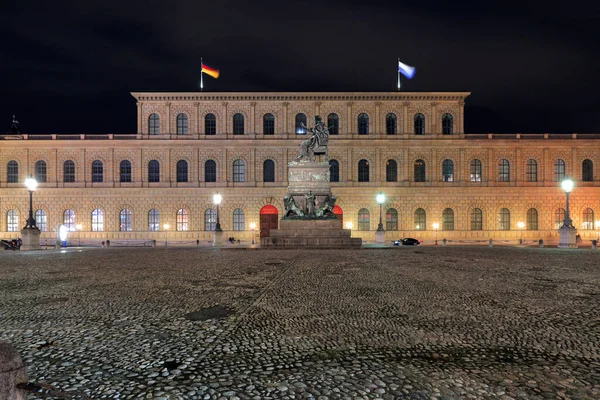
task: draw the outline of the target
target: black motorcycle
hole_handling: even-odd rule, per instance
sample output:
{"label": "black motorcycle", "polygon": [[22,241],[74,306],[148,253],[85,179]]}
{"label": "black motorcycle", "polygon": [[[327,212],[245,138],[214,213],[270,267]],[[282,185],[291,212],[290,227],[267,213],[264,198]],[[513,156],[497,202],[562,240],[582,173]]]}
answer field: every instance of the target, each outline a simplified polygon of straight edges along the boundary
{"label": "black motorcycle", "polygon": [[23,241],[19,238],[20,239],[3,240],[1,241],[3,246],[5,250],[19,250],[21,246],[22,242]]}

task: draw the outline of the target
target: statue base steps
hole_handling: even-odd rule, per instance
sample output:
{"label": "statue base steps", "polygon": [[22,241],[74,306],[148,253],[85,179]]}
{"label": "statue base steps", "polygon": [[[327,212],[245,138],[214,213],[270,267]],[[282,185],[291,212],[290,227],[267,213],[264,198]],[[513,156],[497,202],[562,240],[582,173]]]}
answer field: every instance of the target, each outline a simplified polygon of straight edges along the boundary
{"label": "statue base steps", "polygon": [[265,237],[261,238],[261,247],[268,248],[319,248],[323,249],[328,248],[360,248],[362,245],[362,238],[352,238],[350,230],[341,228],[339,220],[333,219],[313,220],[304,220],[284,219],[280,220],[280,229],[270,230],[270,237]]}

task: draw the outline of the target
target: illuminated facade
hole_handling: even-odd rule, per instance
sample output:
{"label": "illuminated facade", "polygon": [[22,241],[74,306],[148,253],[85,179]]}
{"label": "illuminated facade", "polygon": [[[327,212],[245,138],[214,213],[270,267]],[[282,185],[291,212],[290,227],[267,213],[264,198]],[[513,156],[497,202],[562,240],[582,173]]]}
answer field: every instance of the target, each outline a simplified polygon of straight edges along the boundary
{"label": "illuminated facade", "polygon": [[137,101],[137,133],[101,135],[6,135],[0,142],[0,237],[16,237],[27,219],[28,193],[22,182],[31,173],[41,182],[33,200],[38,224],[44,231],[41,238],[54,238],[57,225],[66,224],[71,230],[81,223],[81,239],[165,240],[211,240],[216,216],[212,197],[218,190],[223,196],[219,219],[225,235],[248,240],[252,221],[265,236],[283,214],[282,200],[287,188],[287,163],[295,157],[304,133],[301,123],[311,126],[315,115],[320,115],[330,128],[329,151],[332,188],[344,222],[353,222],[353,235],[373,242],[380,217],[376,194],[384,192],[383,220],[387,240],[410,236],[429,241],[435,237],[434,222],[439,224],[438,236],[449,240],[528,239],[558,241],[557,229],[564,217],[565,197],[559,182],[568,177],[575,181],[570,207],[572,220],[584,240],[597,237],[594,224],[600,211],[600,142],[594,135],[511,134],[464,134],[464,101],[470,93],[416,93],[400,92],[348,93],[131,93]]}

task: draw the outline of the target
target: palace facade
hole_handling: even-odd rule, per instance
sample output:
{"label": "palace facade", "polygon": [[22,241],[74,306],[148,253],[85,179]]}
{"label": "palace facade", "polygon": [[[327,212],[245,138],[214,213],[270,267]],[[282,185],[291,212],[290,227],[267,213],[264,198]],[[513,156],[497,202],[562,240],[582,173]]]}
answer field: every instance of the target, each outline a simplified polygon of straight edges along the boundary
{"label": "palace facade", "polygon": [[464,105],[469,93],[419,93],[397,92],[350,93],[131,93],[137,102],[137,132],[102,135],[80,134],[31,134],[11,132],[0,139],[0,238],[16,237],[28,218],[29,196],[23,182],[32,173],[40,183],[33,197],[33,208],[43,239],[55,239],[57,227],[62,223],[85,240],[159,240],[180,241],[211,240],[216,220],[216,209],[212,199],[217,190],[223,197],[218,216],[225,235],[250,240],[252,222],[256,223],[256,235],[267,236],[284,213],[282,200],[287,190],[287,163],[296,157],[300,142],[305,138],[303,125],[311,126],[317,114],[330,126],[329,153],[331,187],[338,204],[335,210],[344,225],[351,221],[353,236],[373,242],[381,213],[375,197],[380,191],[386,196],[382,216],[387,241],[407,236],[432,241],[436,236],[435,224],[439,224],[439,239],[458,240],[516,239],[558,241],[557,230],[564,218],[565,194],[560,184],[567,177],[576,182],[570,197],[570,215],[583,239],[596,238],[596,218],[600,219],[600,159],[600,140],[597,135],[509,134],[464,134]]}

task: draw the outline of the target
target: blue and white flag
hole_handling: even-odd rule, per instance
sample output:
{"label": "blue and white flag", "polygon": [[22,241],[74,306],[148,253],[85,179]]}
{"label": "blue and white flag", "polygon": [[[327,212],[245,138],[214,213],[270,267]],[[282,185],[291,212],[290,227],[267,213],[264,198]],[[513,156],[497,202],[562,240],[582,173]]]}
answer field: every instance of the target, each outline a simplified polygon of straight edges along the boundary
{"label": "blue and white flag", "polygon": [[412,79],[416,71],[415,67],[410,66],[398,61],[398,72],[403,74],[406,78]]}

